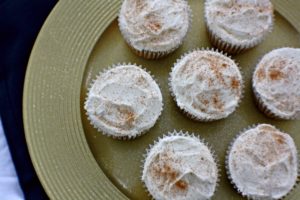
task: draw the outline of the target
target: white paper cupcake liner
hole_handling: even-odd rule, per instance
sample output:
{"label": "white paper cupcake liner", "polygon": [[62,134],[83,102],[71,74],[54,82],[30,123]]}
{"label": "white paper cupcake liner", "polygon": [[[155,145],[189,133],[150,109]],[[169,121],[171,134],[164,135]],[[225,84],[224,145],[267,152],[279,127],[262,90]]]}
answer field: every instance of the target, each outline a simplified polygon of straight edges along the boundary
{"label": "white paper cupcake liner", "polygon": [[293,116],[287,117],[288,116],[279,115],[279,114],[274,112],[266,105],[262,99],[261,95],[258,93],[255,87],[255,86],[252,85],[253,92],[255,100],[255,102],[259,110],[267,116],[267,117],[278,120],[297,120],[297,118]]}
{"label": "white paper cupcake liner", "polygon": [[[199,48],[192,50],[189,51],[185,53],[178,59],[176,61],[172,68],[170,74],[169,72],[168,84],[170,93],[180,111],[192,120],[198,121],[201,122],[210,122],[220,120],[228,117],[236,111],[239,107],[241,102],[244,97],[244,89],[245,85],[244,84],[243,73],[240,67],[236,61],[230,56],[222,51],[220,51],[217,49],[206,47],[208,48],[203,48],[199,49]],[[179,106],[179,105],[177,102],[177,98],[173,90],[172,83],[172,73],[176,65],[185,57],[191,53],[195,52],[196,51],[210,51],[222,54],[222,55],[227,57],[229,58],[235,63],[239,70],[241,75],[241,95],[237,104],[234,111],[227,116],[223,118],[217,119],[216,118],[204,117],[201,118],[192,114],[187,110],[183,107]]]}
{"label": "white paper cupcake liner", "polygon": [[[230,143],[226,151],[225,164],[226,173],[229,180],[234,189],[241,195],[246,198],[250,200],[264,200],[253,196],[250,196],[242,192],[236,185],[231,176],[231,174],[229,168],[229,156],[234,143],[239,137],[247,131],[256,127],[260,125],[261,124],[254,124],[252,125],[251,125],[239,132]],[[298,186],[300,181],[300,156],[297,146],[297,156],[298,170],[298,174],[296,182],[293,187],[286,195],[279,199],[280,200],[284,199],[286,197],[292,193]],[[281,130],[274,126],[275,128],[281,132],[289,134]]]}
{"label": "white paper cupcake liner", "polygon": [[179,131],[173,130],[173,132],[169,132],[161,137],[157,138],[158,139],[154,141],[153,144],[149,144],[148,148],[147,148],[145,153],[143,155],[143,159],[142,159],[140,168],[141,170],[141,174],[140,179],[142,182],[143,187],[147,193],[147,195],[153,199],[154,199],[147,187],[142,179],[142,178],[144,167],[145,162],[149,154],[149,153],[153,147],[154,146],[161,140],[167,137],[176,136],[182,136],[187,137],[194,138],[197,140],[198,140],[208,148],[211,154],[216,165],[216,169],[217,177],[216,184],[215,188],[214,193],[215,194],[220,183],[220,177],[221,177],[219,161],[214,150],[212,148],[205,140],[200,138],[200,137],[195,135],[194,133],[190,133],[187,131],[185,132],[181,130]]}
{"label": "white paper cupcake liner", "polygon": [[105,73],[114,68],[116,68],[120,66],[128,65],[132,65],[140,68],[149,74],[156,83],[158,86],[160,90],[161,90],[158,82],[156,78],[148,71],[140,65],[128,63],[119,63],[117,64],[113,64],[113,65],[106,68],[99,72],[99,73],[89,86],[88,90],[87,88],[87,93],[85,99],[84,105],[85,113],[91,125],[92,126],[99,132],[108,137],[119,140],[132,140],[143,135],[149,131],[157,122],[160,118],[164,107],[163,100],[162,103],[162,107],[160,112],[156,120],[155,124],[151,127],[140,132],[134,135],[130,135],[118,136],[113,135],[102,129],[95,124],[93,119],[91,119],[91,118],[86,110],[88,97],[91,89],[97,79],[104,73]]}
{"label": "white paper cupcake liner", "polygon": [[[127,37],[126,36],[125,31],[126,27],[123,27],[122,22],[121,24],[118,16],[118,23],[121,34],[129,47],[137,56],[142,57],[146,59],[152,60],[156,60],[167,56],[176,50],[182,45],[191,29],[192,21],[193,17],[192,10],[190,7],[190,6],[186,0],[187,6],[188,4],[189,20],[189,26],[187,31],[185,35],[176,46],[164,51],[153,51],[145,49],[141,50],[134,47],[134,45],[132,45],[129,38]],[[120,17],[120,12],[119,15]]]}
{"label": "white paper cupcake liner", "polygon": [[146,59],[153,60],[155,60],[165,57],[170,54],[177,49],[177,47],[172,49],[168,51],[163,51],[165,52],[161,51],[157,52],[144,50],[141,51],[136,49],[127,42],[127,43],[129,47],[137,56],[142,57]]}
{"label": "white paper cupcake liner", "polygon": [[[230,54],[237,54],[241,53],[258,45],[264,41],[268,35],[272,32],[274,28],[275,19],[274,12],[272,17],[273,19],[272,25],[271,23],[269,30],[262,36],[252,41],[250,41],[244,44],[235,44],[228,41],[223,40],[211,27],[209,23],[206,21],[208,21],[206,15],[204,15],[204,19],[208,34],[209,39],[211,43],[214,47],[219,49]],[[205,3],[205,8],[203,9],[206,9],[208,1],[209,0],[206,0]]]}
{"label": "white paper cupcake liner", "polygon": [[282,118],[278,116],[269,109],[268,108],[262,100],[261,96],[259,94],[256,90],[254,86],[252,84],[253,94],[254,94],[255,102],[260,111],[266,115],[268,117],[275,119],[282,119]]}

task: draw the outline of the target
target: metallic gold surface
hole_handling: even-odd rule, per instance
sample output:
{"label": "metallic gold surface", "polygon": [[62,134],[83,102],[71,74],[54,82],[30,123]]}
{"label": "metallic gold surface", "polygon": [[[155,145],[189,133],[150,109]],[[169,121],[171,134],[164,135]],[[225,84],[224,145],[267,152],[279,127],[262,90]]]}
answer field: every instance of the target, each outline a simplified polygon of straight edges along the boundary
{"label": "metallic gold surface", "polygon": [[[241,67],[245,81],[245,96],[236,112],[231,115],[226,119],[209,123],[201,123],[190,120],[179,111],[168,90],[168,81],[169,73],[174,62],[184,53],[195,48],[210,47],[203,19],[203,1],[193,0],[189,1],[193,10],[193,19],[192,28],[182,47],[167,57],[156,61],[148,61],[133,54],[126,45],[118,29],[116,18],[121,1],[117,0],[91,0],[87,1],[77,0],[61,0],[56,6],[45,23],[34,46],[28,66],[25,83],[23,104],[25,133],[29,149],[34,166],[45,189],[51,199],[150,199],[142,187],[140,167],[145,148],[160,136],[174,129],[180,129],[195,133],[206,140],[215,150],[220,162],[221,178],[220,184],[213,199],[242,199],[230,184],[225,173],[224,162],[227,148],[234,136],[244,128],[256,123],[270,123],[291,134],[297,146],[300,147],[300,121],[280,121],[267,118],[255,106],[251,88],[251,76],[255,66],[261,56],[273,49],[285,46],[300,47],[300,14],[297,10],[300,6],[300,1],[273,1],[277,10],[274,30],[262,44],[240,55],[234,57]],[[83,103],[86,96],[87,88],[98,72],[117,62],[129,62],[141,64],[156,77],[162,90],[165,105],[162,115],[156,125],[145,135],[135,140],[129,141],[118,141],[103,136],[90,126],[83,108]],[[299,186],[286,199],[296,199],[300,196]]]}

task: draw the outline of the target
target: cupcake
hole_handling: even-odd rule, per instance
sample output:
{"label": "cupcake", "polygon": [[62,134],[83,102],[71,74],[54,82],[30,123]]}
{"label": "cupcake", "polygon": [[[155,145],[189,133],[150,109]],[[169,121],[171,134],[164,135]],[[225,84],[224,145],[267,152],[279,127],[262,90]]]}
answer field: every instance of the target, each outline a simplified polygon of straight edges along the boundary
{"label": "cupcake", "polygon": [[154,199],[165,200],[173,199],[174,200],[205,200],[209,199],[214,195],[218,180],[218,168],[214,156],[209,148],[198,138],[192,135],[174,132],[173,133],[160,139],[148,151],[144,162],[142,176],[142,180],[148,191]]}
{"label": "cupcake", "polygon": [[274,12],[273,6],[270,0],[226,0],[228,1],[220,0],[206,0],[205,5],[205,20],[211,43],[217,48],[225,51],[229,53],[235,54],[255,46],[262,42],[265,37],[272,31],[274,18],[273,12]]}
{"label": "cupcake", "polygon": [[187,1],[185,0],[142,0],[124,0],[120,12],[118,20],[119,20],[119,28],[124,38],[133,51],[138,55],[148,59],[157,59],[167,55],[177,49],[182,43],[188,31],[191,18],[191,11]]}
{"label": "cupcake", "polygon": [[281,49],[276,49],[265,55],[258,64],[253,75],[252,83],[254,92],[258,106],[267,116],[280,119],[284,119],[288,120],[295,119],[300,119],[300,49],[292,48],[279,48]]}
{"label": "cupcake", "polygon": [[114,67],[101,73],[94,82],[88,92],[84,107],[87,112],[88,118],[93,126],[105,135],[118,139],[132,139],[140,135],[149,129],[154,125],[161,113],[163,105],[161,92],[157,84],[148,72],[135,65],[129,64],[123,64]]}
{"label": "cupcake", "polygon": [[177,61],[170,74],[169,83],[170,90],[179,108],[190,117],[199,121],[211,121],[225,118],[236,110],[242,97],[243,85],[242,77],[239,69],[236,63],[230,58],[218,52],[210,50],[195,50],[185,55]]}
{"label": "cupcake", "polygon": [[298,173],[298,165],[297,150],[293,139],[287,134],[280,131],[273,126],[266,124],[262,124],[249,129],[240,134],[234,141],[231,146],[227,156],[227,172],[230,179],[239,193],[251,199],[280,199],[286,196],[294,187],[297,181]]}

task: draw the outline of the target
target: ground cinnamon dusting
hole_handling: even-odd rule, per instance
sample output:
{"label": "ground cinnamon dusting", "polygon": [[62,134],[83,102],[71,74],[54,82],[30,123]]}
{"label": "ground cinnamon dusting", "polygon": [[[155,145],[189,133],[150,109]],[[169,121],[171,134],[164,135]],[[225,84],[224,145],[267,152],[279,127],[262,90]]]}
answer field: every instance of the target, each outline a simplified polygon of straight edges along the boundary
{"label": "ground cinnamon dusting", "polygon": [[213,84],[213,79],[209,77],[208,80],[208,85],[210,88]]}
{"label": "ground cinnamon dusting", "polygon": [[198,106],[199,105],[193,102],[192,105],[192,107],[198,110],[203,113],[206,113],[207,111],[207,109],[202,107]]}
{"label": "ground cinnamon dusting", "polygon": [[126,121],[128,124],[132,124],[134,122],[135,118],[135,114],[133,112],[129,112],[127,113],[126,114]]}
{"label": "ground cinnamon dusting", "polygon": [[257,72],[257,76],[260,81],[264,79],[265,79],[266,75],[264,69],[260,68],[262,69],[259,69]]}
{"label": "ground cinnamon dusting", "polygon": [[222,83],[220,84],[226,85],[223,75],[220,71],[220,70],[217,64],[218,64],[217,61],[218,63],[218,58],[214,58],[210,59],[207,58],[210,63],[210,67],[212,71],[216,76],[216,78]]}
{"label": "ground cinnamon dusting", "polygon": [[142,1],[144,0],[137,0],[135,1],[136,5],[135,3],[136,9],[138,12],[139,12],[143,10],[145,5],[146,4]]}
{"label": "ground cinnamon dusting", "polygon": [[209,101],[205,99],[206,100],[204,100],[201,102],[205,105],[208,105],[209,103]]}
{"label": "ground cinnamon dusting", "polygon": [[220,110],[223,110],[224,106],[224,105],[220,99],[218,94],[215,94],[212,99],[213,101],[213,105],[216,109]]}
{"label": "ground cinnamon dusting", "polygon": [[274,70],[270,70],[269,75],[269,76],[271,80],[279,80],[283,78],[284,78],[284,73],[281,72],[281,71],[273,69]]}
{"label": "ground cinnamon dusting", "polygon": [[175,185],[176,187],[182,190],[186,190],[188,187],[188,183],[186,181],[180,180],[176,182]]}
{"label": "ground cinnamon dusting", "polygon": [[145,78],[146,77],[140,76],[141,77],[137,78],[137,83],[138,85],[142,85],[146,87],[149,85],[149,84]]}
{"label": "ground cinnamon dusting", "polygon": [[[179,175],[178,172],[173,169],[170,165],[174,162],[170,157],[168,154],[162,154],[158,160],[158,163],[154,164],[153,169],[154,176],[157,177],[163,178],[164,182],[173,182],[177,179]],[[159,162],[160,161],[164,162],[163,163]]]}
{"label": "ground cinnamon dusting", "polygon": [[285,139],[282,135],[276,134],[272,137],[276,140],[276,142],[279,144],[284,144],[285,143]]}
{"label": "ground cinnamon dusting", "polygon": [[227,68],[228,65],[225,63],[223,63],[222,66],[223,68]]}
{"label": "ground cinnamon dusting", "polygon": [[158,31],[161,29],[161,24],[159,22],[155,21],[151,22],[150,21],[148,25],[147,26],[148,28],[152,30],[157,32]]}
{"label": "ground cinnamon dusting", "polygon": [[127,125],[132,126],[135,119],[136,118],[135,113],[130,111],[126,109],[120,108],[118,108],[118,111],[120,115],[119,115],[124,121]]}
{"label": "ground cinnamon dusting", "polygon": [[162,182],[160,182],[158,188],[159,188],[163,189],[165,184],[172,183],[176,182],[174,183],[175,187],[181,191],[186,191],[188,187],[188,183],[186,181],[182,180],[175,181],[178,179],[179,175],[179,173],[172,167],[173,163],[176,163],[176,160],[173,160],[170,154],[171,153],[162,153],[153,164],[153,166],[152,170],[153,176],[157,177],[160,180],[162,180]]}
{"label": "ground cinnamon dusting", "polygon": [[240,85],[240,82],[236,79],[238,78],[234,77],[232,78],[231,79],[231,88],[234,89],[239,89]]}

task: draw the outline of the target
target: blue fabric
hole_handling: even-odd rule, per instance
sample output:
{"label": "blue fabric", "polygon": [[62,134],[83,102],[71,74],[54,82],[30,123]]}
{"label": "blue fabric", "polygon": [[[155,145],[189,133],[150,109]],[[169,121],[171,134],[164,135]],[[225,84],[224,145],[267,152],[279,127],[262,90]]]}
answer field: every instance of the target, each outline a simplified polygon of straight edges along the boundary
{"label": "blue fabric", "polygon": [[49,13],[56,3],[56,0],[0,0],[0,114],[2,119],[4,130],[19,180],[22,189],[24,193],[25,198],[29,200],[39,200],[48,199],[37,177],[31,162],[25,140],[22,117],[22,100],[23,86],[26,68],[32,47],[39,31]]}

